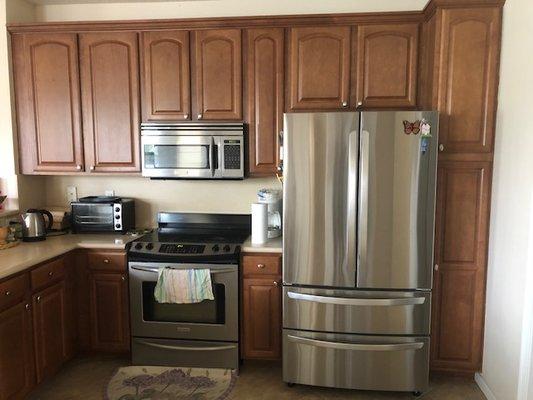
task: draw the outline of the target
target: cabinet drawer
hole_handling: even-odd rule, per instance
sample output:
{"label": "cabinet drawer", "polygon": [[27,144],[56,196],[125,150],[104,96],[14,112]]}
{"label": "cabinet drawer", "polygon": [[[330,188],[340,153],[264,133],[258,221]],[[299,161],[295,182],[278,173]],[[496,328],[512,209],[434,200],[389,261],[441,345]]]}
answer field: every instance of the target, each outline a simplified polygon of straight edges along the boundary
{"label": "cabinet drawer", "polygon": [[259,256],[243,256],[243,273],[246,277],[246,275],[281,275],[281,256],[277,255],[261,255]]}
{"label": "cabinet drawer", "polygon": [[91,270],[108,271],[117,271],[124,272],[126,269],[126,254],[122,252],[91,252],[87,254],[88,260],[88,266]]}
{"label": "cabinet drawer", "polygon": [[28,274],[24,274],[17,277],[8,280],[4,282],[0,283],[0,310],[5,308],[8,306],[17,302],[24,297],[26,293],[29,289],[29,279]]}
{"label": "cabinet drawer", "polygon": [[53,261],[43,265],[31,271],[31,283],[32,289],[40,288],[56,281],[64,277],[65,269],[64,258],[60,258]]}

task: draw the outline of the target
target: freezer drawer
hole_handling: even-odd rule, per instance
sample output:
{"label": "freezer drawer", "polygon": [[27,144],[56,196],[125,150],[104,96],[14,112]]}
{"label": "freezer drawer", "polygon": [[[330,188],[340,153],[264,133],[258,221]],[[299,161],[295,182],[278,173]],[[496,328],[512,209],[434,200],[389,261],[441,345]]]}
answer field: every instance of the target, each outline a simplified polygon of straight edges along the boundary
{"label": "freezer drawer", "polygon": [[132,364],[139,365],[178,366],[188,367],[225,368],[238,369],[238,343],[230,342],[214,342],[162,339],[144,338],[134,337],[132,340]]}
{"label": "freezer drawer", "polygon": [[429,337],[402,337],[370,336],[316,333],[283,329],[283,380],[286,382],[309,385],[352,389],[424,392],[428,388],[429,372]]}
{"label": "freezer drawer", "polygon": [[406,335],[430,335],[431,292],[402,292],[319,289],[289,287],[285,286],[283,290],[283,328],[344,333]]}

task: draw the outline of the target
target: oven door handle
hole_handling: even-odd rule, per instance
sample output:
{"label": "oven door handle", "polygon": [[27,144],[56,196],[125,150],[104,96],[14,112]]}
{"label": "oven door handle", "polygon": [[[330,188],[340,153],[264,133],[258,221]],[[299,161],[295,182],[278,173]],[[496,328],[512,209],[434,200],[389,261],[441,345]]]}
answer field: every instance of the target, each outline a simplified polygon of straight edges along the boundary
{"label": "oven door handle", "polygon": [[136,339],[138,343],[151,347],[163,349],[173,350],[188,351],[214,351],[231,350],[236,348],[236,345],[229,345],[202,347],[175,346],[171,345],[166,345],[154,343]]}
{"label": "oven door handle", "polygon": [[[163,268],[153,268],[141,267],[131,266],[130,268],[134,270],[146,272],[157,273]],[[236,269],[232,268],[226,268],[222,269],[210,269],[210,273],[212,274],[227,273],[236,272]],[[203,268],[177,268],[169,267],[172,269],[205,269]]]}

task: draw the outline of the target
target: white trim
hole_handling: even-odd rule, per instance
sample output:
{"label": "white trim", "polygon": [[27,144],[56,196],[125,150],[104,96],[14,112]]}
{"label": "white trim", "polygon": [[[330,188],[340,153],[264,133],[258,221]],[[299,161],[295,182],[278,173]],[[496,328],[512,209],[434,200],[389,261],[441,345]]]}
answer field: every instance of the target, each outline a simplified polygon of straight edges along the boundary
{"label": "white trim", "polygon": [[487,399],[488,400],[497,400],[497,399],[488,386],[483,377],[480,373],[475,373],[474,379],[475,378],[476,383],[483,393]]}

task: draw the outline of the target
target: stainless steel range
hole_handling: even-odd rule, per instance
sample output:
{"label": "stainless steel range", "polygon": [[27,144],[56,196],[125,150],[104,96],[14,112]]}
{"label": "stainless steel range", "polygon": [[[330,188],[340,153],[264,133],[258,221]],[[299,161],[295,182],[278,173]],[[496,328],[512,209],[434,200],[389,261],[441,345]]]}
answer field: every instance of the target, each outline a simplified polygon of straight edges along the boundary
{"label": "stainless steel range", "polygon": [[[203,367],[238,368],[239,358],[239,327],[238,318],[239,302],[238,287],[240,246],[250,233],[250,215],[230,215],[183,213],[158,213],[158,231],[133,241],[129,248],[130,303],[132,338],[132,363],[139,365],[161,365]],[[160,269],[167,267],[177,269],[210,269],[214,299],[191,304],[177,304],[159,303],[155,300],[154,291]]]}

